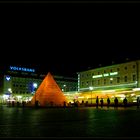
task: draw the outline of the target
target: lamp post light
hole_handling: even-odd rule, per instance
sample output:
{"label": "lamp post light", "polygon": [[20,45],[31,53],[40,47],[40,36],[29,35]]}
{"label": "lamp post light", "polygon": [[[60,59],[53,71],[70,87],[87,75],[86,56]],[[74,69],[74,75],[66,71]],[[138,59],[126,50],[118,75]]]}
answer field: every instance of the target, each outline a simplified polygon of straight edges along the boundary
{"label": "lamp post light", "polygon": [[38,85],[36,84],[38,83],[33,83],[33,88],[34,92],[33,90],[35,97],[35,107],[36,105],[36,93],[35,93]]}
{"label": "lamp post light", "polygon": [[64,86],[64,90],[66,93],[66,85],[64,83],[63,88]]}
{"label": "lamp post light", "polygon": [[92,93],[93,87],[89,87],[89,90],[91,90],[91,105],[92,103]]}
{"label": "lamp post light", "polygon": [[8,88],[9,95],[9,99],[13,98],[12,97],[12,89],[10,88]]}

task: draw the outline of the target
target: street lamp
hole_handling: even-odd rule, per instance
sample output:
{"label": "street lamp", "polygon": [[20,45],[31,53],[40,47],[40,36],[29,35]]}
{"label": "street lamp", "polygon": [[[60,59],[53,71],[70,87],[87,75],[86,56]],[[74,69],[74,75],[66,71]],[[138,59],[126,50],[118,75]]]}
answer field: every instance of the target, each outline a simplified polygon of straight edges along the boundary
{"label": "street lamp", "polygon": [[64,83],[63,88],[64,86],[64,90],[66,93],[66,85]]}
{"label": "street lamp", "polygon": [[92,93],[93,87],[89,87],[89,90],[91,90],[91,105],[92,103]]}
{"label": "street lamp", "polygon": [[36,105],[36,93],[35,93],[38,85],[36,84],[38,83],[33,83],[33,90],[35,98],[35,107]]}

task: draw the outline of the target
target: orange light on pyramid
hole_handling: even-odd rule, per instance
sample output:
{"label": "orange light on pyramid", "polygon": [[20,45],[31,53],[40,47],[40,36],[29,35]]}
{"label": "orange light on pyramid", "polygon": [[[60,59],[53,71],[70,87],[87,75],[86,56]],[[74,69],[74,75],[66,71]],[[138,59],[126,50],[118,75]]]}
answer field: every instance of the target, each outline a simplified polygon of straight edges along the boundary
{"label": "orange light on pyramid", "polygon": [[32,99],[31,102],[32,105],[35,105],[35,101],[38,101],[40,106],[44,106],[42,107],[49,105],[53,103],[53,106],[63,106],[65,101],[66,103],[67,101],[67,100],[64,94],[56,82],[53,77],[50,73],[51,72],[49,72],[40,85],[35,93],[35,94]]}

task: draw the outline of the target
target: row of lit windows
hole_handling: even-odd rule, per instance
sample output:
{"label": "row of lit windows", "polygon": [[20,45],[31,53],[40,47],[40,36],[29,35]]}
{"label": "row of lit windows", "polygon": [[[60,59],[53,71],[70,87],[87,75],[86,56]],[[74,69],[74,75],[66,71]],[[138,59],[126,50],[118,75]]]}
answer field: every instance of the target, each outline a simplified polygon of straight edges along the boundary
{"label": "row of lit windows", "polygon": [[41,80],[29,79],[23,78],[25,79],[21,78],[23,79],[20,78],[17,78],[15,81],[15,79],[11,81],[14,83],[23,82],[21,83],[33,82],[31,81],[41,82]]}
{"label": "row of lit windows", "polygon": [[[107,82],[107,79],[104,79],[103,83],[104,85],[109,84],[113,84],[114,79],[112,78],[109,79],[111,80]],[[92,80],[92,85],[96,84],[100,85],[101,84],[101,80]],[[116,81],[115,84],[116,82],[119,83],[123,81],[119,78],[121,77],[116,77]],[[124,82],[128,82],[128,77],[126,76],[124,76],[123,80]],[[133,76],[132,80],[135,81],[136,81],[136,75],[133,75]],[[90,85],[88,84],[91,82],[88,81],[87,80],[86,85]],[[84,86],[85,84],[85,82],[82,82],[82,86]],[[129,78],[129,80],[130,80],[130,79]]]}
{"label": "row of lit windows", "polygon": [[[91,74],[87,73],[85,76],[85,74],[81,74],[81,77],[88,76],[86,77],[91,76]],[[92,73],[92,76],[95,75],[97,75],[97,74],[100,75],[102,73],[100,72],[96,72],[96,74],[95,73]],[[124,70],[128,70],[128,67],[126,66],[125,65]],[[132,68],[135,69],[136,65],[132,65]],[[117,68],[116,71],[120,71],[120,68]],[[104,73],[110,72],[108,71],[104,70]],[[110,71],[111,72],[115,71],[111,69]],[[130,66],[129,68],[131,68]]]}
{"label": "row of lit windows", "polygon": [[[28,90],[29,91],[21,91],[17,90],[19,91],[14,91],[11,93],[22,94],[28,94],[33,92]],[[63,89],[63,91],[73,91],[77,89],[74,87],[70,87],[66,89]]]}
{"label": "row of lit windows", "polygon": [[13,87],[27,87],[29,86],[23,85],[13,84]]}
{"label": "row of lit windows", "polygon": [[[18,88],[23,89],[27,88],[25,89],[32,89],[33,87],[33,86],[29,84],[28,85],[26,84],[27,85],[22,84],[24,85],[18,84],[13,84],[13,89],[17,89]],[[62,84],[60,87],[65,91],[73,91],[77,89],[77,86],[73,86],[67,85],[65,88]],[[15,92],[16,93],[19,91]],[[24,92],[19,92],[22,93]],[[26,93],[27,93],[27,92],[26,91]]]}
{"label": "row of lit windows", "polygon": [[22,94],[28,94],[32,92],[27,91],[14,91],[11,93]]}
{"label": "row of lit windows", "polygon": [[[13,85],[13,87],[30,87],[28,86],[32,87],[33,86],[33,82],[26,83],[28,82],[24,83],[18,82],[14,82]],[[77,84],[78,83],[70,83],[66,82],[68,83],[58,83],[62,88],[65,84],[67,87],[71,86],[75,86],[76,88]],[[40,84],[39,82],[38,85]]]}

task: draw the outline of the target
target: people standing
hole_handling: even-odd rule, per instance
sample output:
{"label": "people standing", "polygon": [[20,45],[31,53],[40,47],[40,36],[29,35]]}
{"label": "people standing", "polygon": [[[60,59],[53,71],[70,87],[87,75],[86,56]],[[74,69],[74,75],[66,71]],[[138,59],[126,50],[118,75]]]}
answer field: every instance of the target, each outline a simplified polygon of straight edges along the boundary
{"label": "people standing", "polygon": [[103,106],[103,99],[102,97],[100,101],[101,105],[101,109]]}
{"label": "people standing", "polygon": [[96,100],[96,108],[98,108],[99,103],[99,99],[97,95]]}
{"label": "people standing", "polygon": [[123,101],[124,107],[127,107],[127,101],[126,96]]}
{"label": "people standing", "polygon": [[110,100],[108,96],[107,101],[107,106],[109,109],[110,104]]}
{"label": "people standing", "polygon": [[118,101],[117,97],[115,97],[114,102],[115,106],[114,104],[114,107],[118,107]]}
{"label": "people standing", "polygon": [[138,96],[137,98],[137,108],[139,108],[140,102],[140,98]]}

